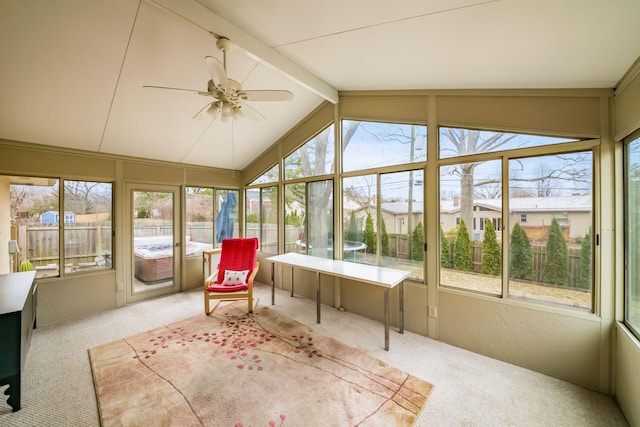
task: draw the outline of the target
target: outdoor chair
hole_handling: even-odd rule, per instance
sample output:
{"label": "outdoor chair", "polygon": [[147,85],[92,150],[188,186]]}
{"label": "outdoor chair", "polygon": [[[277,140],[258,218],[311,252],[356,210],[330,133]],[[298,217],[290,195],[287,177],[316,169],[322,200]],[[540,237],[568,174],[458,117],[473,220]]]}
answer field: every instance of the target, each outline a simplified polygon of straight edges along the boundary
{"label": "outdoor chair", "polygon": [[[204,296],[205,314],[209,314],[224,300],[230,301],[247,299],[248,303],[248,310],[251,314],[257,303],[259,298],[253,298],[253,288],[254,280],[259,268],[259,264],[256,260],[257,258],[258,238],[227,238],[222,240],[219,262],[217,268],[204,282]],[[211,308],[211,300],[215,301]]]}

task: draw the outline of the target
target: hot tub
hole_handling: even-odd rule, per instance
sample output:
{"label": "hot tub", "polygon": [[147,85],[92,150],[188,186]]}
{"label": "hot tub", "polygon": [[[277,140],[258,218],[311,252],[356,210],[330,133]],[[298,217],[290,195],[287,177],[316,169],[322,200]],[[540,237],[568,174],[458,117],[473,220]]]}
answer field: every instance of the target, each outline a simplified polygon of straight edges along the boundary
{"label": "hot tub", "polygon": [[[151,236],[147,237],[138,237],[134,238],[134,270],[135,278],[146,283],[154,283],[159,281],[168,280],[173,278],[173,241],[172,236]],[[211,244],[190,241],[190,237],[187,238],[186,253],[187,256],[198,254],[205,250],[213,248]]]}

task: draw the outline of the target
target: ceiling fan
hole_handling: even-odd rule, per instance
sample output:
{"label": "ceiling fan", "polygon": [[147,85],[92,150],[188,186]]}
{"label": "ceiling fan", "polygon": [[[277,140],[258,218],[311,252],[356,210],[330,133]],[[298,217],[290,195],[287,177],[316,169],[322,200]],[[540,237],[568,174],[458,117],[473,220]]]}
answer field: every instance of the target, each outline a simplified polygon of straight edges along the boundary
{"label": "ceiling fan", "polygon": [[273,101],[282,101],[291,100],[294,96],[292,92],[285,90],[242,90],[241,84],[235,80],[228,78],[226,68],[226,54],[233,46],[230,40],[224,37],[219,37],[215,45],[223,54],[223,63],[211,56],[205,56],[205,62],[211,78],[208,82],[206,91],[158,86],[142,86],[146,88],[164,89],[191,92],[214,98],[193,116],[195,118],[205,115],[211,116],[212,120],[219,117],[222,122],[227,122],[231,120],[238,120],[246,116],[257,121],[263,121],[267,119],[259,112],[246,102]]}

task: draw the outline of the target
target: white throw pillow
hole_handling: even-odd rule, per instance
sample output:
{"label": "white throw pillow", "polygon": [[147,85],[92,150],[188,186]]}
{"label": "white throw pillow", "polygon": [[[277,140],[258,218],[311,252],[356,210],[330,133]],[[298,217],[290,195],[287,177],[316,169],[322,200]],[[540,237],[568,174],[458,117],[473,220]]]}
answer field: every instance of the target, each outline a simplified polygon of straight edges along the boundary
{"label": "white throw pillow", "polygon": [[222,285],[227,286],[232,286],[241,285],[246,283],[249,270],[236,271],[230,270],[226,270],[224,278]]}

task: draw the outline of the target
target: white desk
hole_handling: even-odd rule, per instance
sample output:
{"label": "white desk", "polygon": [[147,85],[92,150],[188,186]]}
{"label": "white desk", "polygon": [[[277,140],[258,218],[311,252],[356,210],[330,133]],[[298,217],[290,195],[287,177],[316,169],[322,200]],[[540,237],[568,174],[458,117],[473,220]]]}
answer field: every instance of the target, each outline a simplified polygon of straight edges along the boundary
{"label": "white desk", "polygon": [[385,288],[384,299],[385,350],[389,350],[389,333],[390,323],[389,300],[389,290],[399,285],[399,332],[404,333],[404,303],[403,299],[404,287],[404,280],[410,275],[408,271],[399,270],[388,268],[329,259],[295,253],[288,253],[269,257],[266,259],[272,262],[271,280],[272,284],[272,305],[275,305],[275,264],[277,263],[290,266],[292,276],[291,297],[294,293],[294,283],[293,276],[294,268],[299,268],[316,272],[317,278],[317,323],[321,322],[321,307],[320,274],[327,274],[333,276],[357,281]]}

